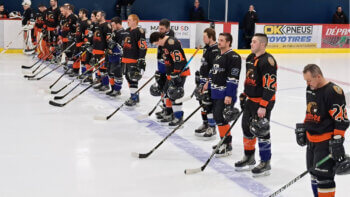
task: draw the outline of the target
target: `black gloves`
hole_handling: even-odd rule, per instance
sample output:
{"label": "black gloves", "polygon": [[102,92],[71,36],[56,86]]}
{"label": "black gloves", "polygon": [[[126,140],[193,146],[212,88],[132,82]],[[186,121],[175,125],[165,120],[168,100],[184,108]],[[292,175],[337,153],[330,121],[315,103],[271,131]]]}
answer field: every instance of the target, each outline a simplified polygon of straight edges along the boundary
{"label": "black gloves", "polygon": [[340,135],[335,135],[329,142],[329,146],[330,152],[332,156],[332,157],[336,162],[340,162],[345,159],[345,152],[343,144],[344,140],[344,138]]}
{"label": "black gloves", "polygon": [[297,123],[296,126],[295,132],[296,136],[296,140],[299,146],[305,146],[307,141],[306,140],[306,132],[305,125],[302,123]]}
{"label": "black gloves", "polygon": [[241,110],[243,111],[245,107],[246,99],[247,101],[247,96],[243,93],[241,93],[239,97],[240,101]]}

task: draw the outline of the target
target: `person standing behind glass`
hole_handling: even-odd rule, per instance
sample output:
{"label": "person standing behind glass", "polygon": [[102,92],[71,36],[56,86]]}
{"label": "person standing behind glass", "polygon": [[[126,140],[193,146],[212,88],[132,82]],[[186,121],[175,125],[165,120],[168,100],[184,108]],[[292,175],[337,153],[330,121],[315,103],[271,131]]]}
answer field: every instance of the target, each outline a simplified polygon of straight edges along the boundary
{"label": "person standing behind glass", "polygon": [[117,16],[121,16],[119,17],[123,20],[126,20],[131,13],[132,5],[133,4],[135,0],[117,0],[116,6]]}
{"label": "person standing behind glass", "polygon": [[255,28],[255,23],[258,22],[258,17],[253,5],[250,5],[249,8],[248,12],[245,14],[243,24],[244,36],[245,44],[245,48],[250,49],[250,45],[252,38],[254,34]]}

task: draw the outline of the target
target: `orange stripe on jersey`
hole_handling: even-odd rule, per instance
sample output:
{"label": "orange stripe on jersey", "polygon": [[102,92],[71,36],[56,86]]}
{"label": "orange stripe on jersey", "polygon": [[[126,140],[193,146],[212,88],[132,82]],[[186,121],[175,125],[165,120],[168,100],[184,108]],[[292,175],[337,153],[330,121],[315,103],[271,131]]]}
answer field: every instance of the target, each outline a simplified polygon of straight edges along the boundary
{"label": "orange stripe on jersey", "polygon": [[[248,97],[248,99],[256,103],[259,103],[263,100],[262,97],[255,97],[257,98]],[[274,101],[275,99],[275,94],[270,100],[270,101]]]}
{"label": "orange stripe on jersey", "polygon": [[96,55],[104,55],[105,54],[103,50],[101,50],[93,49],[92,53]]}
{"label": "orange stripe on jersey", "polygon": [[345,131],[343,130],[334,129],[334,135],[340,135],[344,137],[345,133]]}
{"label": "orange stripe on jersey", "polygon": [[258,103],[262,106],[265,107],[268,107],[266,106],[270,103],[268,101],[261,99],[262,100]]}
{"label": "orange stripe on jersey", "polygon": [[245,137],[243,137],[244,149],[245,150],[255,150],[256,140],[256,138],[252,139],[249,139]]}
{"label": "orange stripe on jersey", "polygon": [[[227,131],[229,130],[230,126],[229,124],[225,124],[227,125],[218,126],[218,130],[219,130],[220,137],[224,137]],[[230,131],[227,136],[231,135]]]}
{"label": "orange stripe on jersey", "polygon": [[255,68],[257,66],[259,59],[258,60],[255,56],[254,60],[255,59],[254,64]]}
{"label": "orange stripe on jersey", "polygon": [[319,135],[312,135],[308,133],[310,132],[306,132],[308,140],[311,142],[316,143],[325,141],[331,139],[333,135],[333,132],[329,132]]}
{"label": "orange stripe on jersey", "polygon": [[55,31],[57,29],[53,27],[47,27],[47,30],[50,31]]}
{"label": "orange stripe on jersey", "polygon": [[166,106],[167,108],[171,108],[172,107],[172,103],[170,99],[168,97],[166,100]]}
{"label": "orange stripe on jersey", "polygon": [[136,59],[126,58],[122,58],[122,63],[137,63],[137,60]]}

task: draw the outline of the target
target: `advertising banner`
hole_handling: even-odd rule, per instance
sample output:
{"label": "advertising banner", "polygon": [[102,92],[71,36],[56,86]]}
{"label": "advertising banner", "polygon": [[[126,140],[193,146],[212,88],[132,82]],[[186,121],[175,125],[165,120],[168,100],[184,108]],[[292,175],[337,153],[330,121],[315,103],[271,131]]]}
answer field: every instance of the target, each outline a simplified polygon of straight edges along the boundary
{"label": "advertising banner", "polygon": [[350,48],[350,25],[348,24],[342,24],[344,25],[338,24],[325,24],[323,25],[322,34],[322,43],[321,47],[324,48]]}
{"label": "advertising banner", "polygon": [[256,24],[255,33],[263,33],[267,34],[269,43],[268,48],[320,48],[321,43],[321,39],[322,25],[304,24]]}

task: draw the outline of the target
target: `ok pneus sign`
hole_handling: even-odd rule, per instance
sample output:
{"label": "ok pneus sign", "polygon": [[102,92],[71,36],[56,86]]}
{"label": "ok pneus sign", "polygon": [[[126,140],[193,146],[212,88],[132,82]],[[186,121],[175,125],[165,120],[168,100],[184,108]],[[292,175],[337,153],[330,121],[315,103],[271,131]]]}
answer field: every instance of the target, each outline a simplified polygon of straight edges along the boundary
{"label": "ok pneus sign", "polygon": [[291,24],[293,25],[269,24],[256,24],[256,33],[263,33],[267,34],[269,42],[269,48],[313,48],[317,47],[320,40],[315,32],[319,31],[321,28],[313,25]]}

